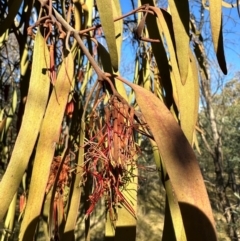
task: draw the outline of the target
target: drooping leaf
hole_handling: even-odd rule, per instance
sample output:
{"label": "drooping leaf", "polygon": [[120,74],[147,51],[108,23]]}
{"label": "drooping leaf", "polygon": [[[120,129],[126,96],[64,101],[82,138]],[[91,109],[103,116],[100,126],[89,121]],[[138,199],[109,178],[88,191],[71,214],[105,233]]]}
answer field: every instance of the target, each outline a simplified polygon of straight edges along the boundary
{"label": "drooping leaf", "polygon": [[171,15],[164,10],[160,11],[156,9],[156,11],[160,25],[163,29],[164,35],[167,41],[168,51],[169,49],[170,54],[171,70],[170,70],[172,81],[173,90],[173,94],[178,110],[180,113],[180,120],[183,131],[190,143],[192,143],[193,133],[197,119],[198,107],[199,100],[198,80],[198,76],[195,58],[192,54],[191,50],[189,47],[188,54],[189,67],[187,79],[189,82],[182,85],[180,78],[179,72],[177,66],[176,59],[171,57],[174,56],[175,39],[173,35],[173,28],[171,19],[172,19]]}
{"label": "drooping leaf", "polygon": [[78,215],[79,214],[75,211],[78,210],[78,209],[81,197],[82,189],[82,176],[83,170],[82,166],[84,165],[84,148],[85,128],[85,124],[84,120],[81,121],[79,137],[80,143],[79,142],[80,147],[78,155],[78,165],[76,171],[77,175],[75,176],[73,186],[73,190],[69,206],[69,209],[66,221],[64,232],[63,240],[72,240],[74,236],[74,232]]}
{"label": "drooping leaf", "polygon": [[[105,48],[102,44],[98,43],[98,54],[102,64],[104,71],[109,73],[113,74],[113,72],[111,66],[111,61],[110,54]],[[126,100],[128,99],[127,96],[126,90],[123,84],[123,83],[116,79],[114,79],[115,85],[115,86],[117,90],[124,99]]]}
{"label": "drooping leaf", "polygon": [[25,212],[20,231],[19,238],[21,240],[32,240],[34,235],[36,226],[40,215],[48,179],[49,175],[50,168],[53,158],[55,150],[55,146],[59,139],[60,129],[72,82],[73,78],[73,59],[71,54],[69,53],[67,57],[63,61],[58,74],[55,86],[55,91],[52,91],[46,111],[43,121],[37,146],[36,150],[36,154],[33,167],[32,175],[29,192],[28,200]]}
{"label": "drooping leaf", "polygon": [[201,151],[199,145],[198,139],[197,138],[196,129],[195,129],[193,137],[193,145],[192,146],[196,148],[197,152],[201,155]]}
{"label": "drooping leaf", "polygon": [[162,241],[169,240],[185,241],[186,240],[186,236],[185,232],[181,213],[180,208],[178,203],[175,199],[171,182],[168,177],[168,176],[164,162],[162,162],[160,154],[158,148],[157,143],[152,140],[150,140],[151,142],[154,158],[156,165],[157,169],[160,173],[159,174],[166,191],[166,203],[165,207],[164,224],[163,230]]}
{"label": "drooping leaf", "polygon": [[143,70],[143,87],[148,90],[151,91],[152,91],[152,86],[151,75],[149,59],[149,55],[150,54],[146,53],[146,57],[143,60],[142,66]]}
{"label": "drooping leaf", "polygon": [[[133,80],[133,83],[138,84],[139,76],[138,74],[139,70],[139,60],[136,56],[135,63],[135,68]],[[128,102],[129,104],[133,104],[135,99],[135,95],[133,90],[131,90],[130,94],[128,96]]]}
{"label": "drooping leaf", "polygon": [[[0,113],[0,135],[3,136],[1,134],[4,129],[6,124],[6,119],[8,118],[4,117],[3,118],[4,110],[3,108]],[[2,137],[1,140],[2,142]]]}
{"label": "drooping leaf", "polygon": [[[199,41],[194,41],[194,45],[193,43],[194,48],[193,49],[197,60],[199,65],[200,65],[201,71],[204,76],[205,79],[209,79],[208,66],[206,59],[206,54],[205,56],[204,48],[203,44],[201,40],[202,38],[201,33],[199,36]],[[198,34],[196,28],[195,22],[191,19],[190,23],[191,29],[192,32],[197,35]]]}
{"label": "drooping leaf", "polygon": [[[122,48],[123,32],[123,20],[119,20],[114,22],[115,30],[115,35],[117,48],[118,58],[118,65],[121,61],[121,52]],[[121,8],[119,0],[113,0],[112,4],[113,10],[113,18],[117,18],[117,17],[121,16]],[[126,90],[122,82],[116,79],[115,80],[115,85],[118,92],[127,100],[127,95]],[[117,74],[119,72],[119,68],[118,69],[118,70]]]}
{"label": "drooping leaf", "polygon": [[40,31],[38,31],[35,38],[33,58],[32,70],[26,104],[21,127],[16,141],[8,167],[0,183],[0,201],[1,203],[0,216],[1,221],[21,181],[23,175],[27,167],[29,159],[36,141],[46,106],[48,98],[50,83],[49,74],[46,72],[50,61],[49,52]]}
{"label": "drooping leaf", "polygon": [[94,2],[93,0],[90,0],[86,1],[86,2],[82,4],[82,7],[84,11],[84,29],[88,27],[92,26],[92,18],[93,8]]}
{"label": "drooping leaf", "polygon": [[157,16],[158,30],[163,40],[162,39],[163,43],[165,38],[167,46],[167,51],[169,54],[169,58],[168,71],[170,72],[170,76],[172,85],[172,90],[173,90],[172,94],[177,107],[180,108],[179,105],[179,101],[181,98],[181,91],[180,93],[178,89],[182,89],[181,86],[182,85],[181,78],[177,62],[175,51],[175,42],[172,23],[170,15],[165,11],[159,9],[155,7],[150,7],[156,14]]}
{"label": "drooping leaf", "polygon": [[4,224],[4,229],[2,234],[1,237],[2,240],[8,240],[9,238],[9,233],[12,233],[14,230],[15,214],[17,199],[17,194],[16,192],[12,200],[7,213]]}
{"label": "drooping leaf", "polygon": [[[115,26],[113,20],[113,10],[114,6],[112,5],[115,3],[110,0],[98,0],[97,2],[97,6],[98,8],[102,26],[106,40],[110,56],[111,60],[112,66],[115,72],[119,71],[118,70],[118,54],[116,41],[115,30]],[[106,10],[107,8],[107,12]]]}
{"label": "drooping leaf", "polygon": [[188,0],[181,1],[175,0],[170,0],[169,5],[172,17],[173,27],[176,45],[176,52],[181,79],[182,84],[184,85],[187,79],[189,67],[189,40],[190,42],[189,33],[189,7]]}
{"label": "drooping leaf", "polygon": [[224,52],[223,42],[222,27],[222,1],[220,0],[209,0],[210,21],[211,25],[212,38],[213,40],[214,49],[216,53],[219,65],[221,69],[224,74],[227,74],[227,70]]}
{"label": "drooping leaf", "polygon": [[[122,37],[123,31],[123,20],[119,20],[114,22],[115,30],[115,39],[117,47],[118,59],[118,64],[120,63],[121,57],[121,51],[123,36]],[[121,7],[119,1],[120,0],[113,0],[112,8],[113,10],[113,18],[117,18],[117,17],[121,16]]]}
{"label": "drooping leaf", "polygon": [[[154,56],[156,60],[159,71],[159,81],[161,82],[161,86],[164,88],[165,92],[166,105],[169,107],[172,105],[173,101],[173,97],[171,80],[169,68],[169,63],[168,61],[166,52],[164,48],[164,38],[162,35],[162,30],[156,17],[150,14],[148,14],[147,19],[146,19],[148,32],[151,39],[157,39],[161,41],[158,43],[155,42],[151,43]],[[158,31],[155,30],[158,29]]]}
{"label": "drooping leaf", "polygon": [[155,95],[141,87],[124,80],[123,81],[136,91],[135,92],[137,102],[158,146],[161,157],[166,167],[166,171],[172,184],[175,200],[179,202],[182,216],[187,238],[187,240],[206,240],[217,241],[214,221],[211,208],[206,190],[199,166],[194,153],[190,145],[182,131],[169,110],[166,107]]}
{"label": "drooping leaf", "polygon": [[198,72],[195,58],[193,55],[191,51],[191,49],[189,49],[190,58],[189,61],[189,70],[186,84],[183,87],[181,91],[185,93],[185,97],[179,100],[180,104],[180,109],[179,107],[180,115],[180,119],[181,127],[190,144],[192,144],[193,140],[193,135],[198,116],[199,104],[199,98],[200,92],[199,94]]}

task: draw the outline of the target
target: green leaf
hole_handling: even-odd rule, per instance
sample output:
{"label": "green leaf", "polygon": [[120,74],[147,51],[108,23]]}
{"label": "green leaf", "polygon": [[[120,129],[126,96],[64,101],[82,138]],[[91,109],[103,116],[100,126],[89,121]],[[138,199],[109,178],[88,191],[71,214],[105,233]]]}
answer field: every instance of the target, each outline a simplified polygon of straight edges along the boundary
{"label": "green leaf", "polygon": [[116,41],[116,37],[114,33],[115,33],[115,27],[113,19],[114,14],[113,11],[114,6],[112,5],[115,3],[110,0],[99,0],[97,1],[97,5],[99,12],[100,18],[102,26],[106,40],[111,60],[112,66],[115,72],[119,71],[118,70],[118,53]]}
{"label": "green leaf", "polygon": [[49,52],[43,37],[41,35],[39,30],[35,36],[35,40],[33,58],[32,69],[29,87],[25,109],[21,127],[16,141],[8,167],[0,183],[0,201],[1,205],[0,214],[0,220],[2,220],[18,187],[21,182],[22,177],[25,171],[39,132],[40,127],[48,99],[50,83],[50,79],[46,71],[49,67],[50,63],[50,59]]}

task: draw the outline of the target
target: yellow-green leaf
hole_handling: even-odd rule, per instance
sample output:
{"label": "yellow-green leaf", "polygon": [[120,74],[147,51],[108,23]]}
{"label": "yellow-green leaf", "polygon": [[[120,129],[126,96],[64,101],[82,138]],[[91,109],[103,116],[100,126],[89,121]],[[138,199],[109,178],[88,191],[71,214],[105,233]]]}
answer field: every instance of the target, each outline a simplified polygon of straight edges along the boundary
{"label": "yellow-green leaf", "polygon": [[[170,70],[169,62],[167,57],[167,53],[164,47],[165,45],[165,36],[162,26],[160,26],[159,19],[154,16],[150,14],[148,14],[147,20],[146,18],[148,32],[151,39],[157,39],[161,41],[158,43],[152,43],[152,50],[158,66],[161,85],[164,88],[166,96],[165,95],[166,104],[169,108],[172,105],[173,101],[172,91],[172,87],[170,73],[169,68]],[[174,48],[172,48],[171,57],[176,59]],[[158,29],[158,31],[155,30]],[[157,9],[160,11],[158,8]],[[177,63],[176,66],[177,68]]]}
{"label": "yellow-green leaf", "polygon": [[[182,84],[178,66],[174,47],[175,43],[173,34],[173,30],[171,18],[170,14],[165,11],[159,9],[155,7],[149,7],[156,13],[158,22],[157,20],[158,31],[161,37],[163,43],[165,39],[166,40],[167,46],[167,50],[170,56],[169,64],[168,65],[168,69],[172,85],[172,95],[176,105],[178,109],[180,108],[179,99],[184,96],[182,96],[182,92],[180,91],[182,88]],[[158,53],[154,51],[155,57]],[[171,90],[170,87],[169,90]],[[165,55],[166,57],[166,52]]]}
{"label": "yellow-green leaf", "polygon": [[[190,144],[192,144],[193,140],[193,135],[198,116],[199,102],[199,93],[198,72],[195,58],[193,55],[190,48],[189,52],[190,56],[189,71],[186,84],[184,86],[180,87],[183,94],[181,99],[179,99],[180,109],[179,107],[180,113],[180,119],[181,127]],[[186,95],[183,97],[184,93]]]}
{"label": "yellow-green leaf", "polygon": [[40,31],[38,31],[35,38],[33,57],[32,70],[26,104],[22,123],[12,154],[8,167],[0,183],[0,201],[1,205],[0,214],[0,220],[2,220],[17,189],[21,181],[23,175],[27,167],[29,159],[36,141],[46,106],[48,98],[50,83],[49,75],[46,71],[49,67],[49,52],[43,37],[41,35]]}
{"label": "yellow-green leaf", "polygon": [[[49,175],[51,163],[52,162],[55,150],[55,146],[59,139],[61,125],[71,86],[73,79],[73,59],[70,53],[63,61],[58,74],[55,86],[55,91],[52,91],[46,111],[43,121],[37,146],[36,150],[36,154],[33,167],[32,175],[29,192],[28,200],[23,220],[20,231],[19,238],[21,240],[32,240],[34,235],[38,219],[40,215],[44,197],[45,195],[45,190],[47,183]],[[31,223],[31,229],[28,228]]]}
{"label": "yellow-green leaf", "polygon": [[[118,64],[120,63],[121,59],[122,42],[123,36],[122,38],[123,30],[123,20],[119,20],[114,22],[115,30],[115,35],[117,48],[118,60]],[[117,18],[117,17],[121,16],[121,7],[119,1],[120,0],[114,0],[112,1],[113,13],[113,18]],[[118,92],[126,99],[127,99],[127,95],[125,87],[124,87],[123,83],[116,79],[115,80],[115,85]],[[118,74],[119,69],[119,67],[117,72]]]}
{"label": "yellow-green leaf", "polygon": [[227,74],[227,70],[225,58],[223,45],[222,26],[222,0],[209,0],[210,21],[211,25],[212,38],[213,40],[214,49],[216,53],[220,68],[224,74]]}
{"label": "yellow-green leaf", "polygon": [[4,229],[2,233],[1,240],[9,240],[14,228],[15,217],[17,198],[17,194],[16,192],[12,200],[7,213],[4,224]]}
{"label": "yellow-green leaf", "polygon": [[82,4],[82,7],[84,11],[84,28],[91,27],[92,25],[92,17],[93,9],[94,1],[92,0],[87,0],[86,2]]}
{"label": "yellow-green leaf", "polygon": [[196,26],[195,21],[191,19],[190,22],[191,31],[196,35],[199,35],[199,41],[194,41],[194,47],[193,49],[197,60],[202,72],[201,74],[205,76],[204,77],[205,79],[209,79],[208,66],[208,64],[206,60],[206,55],[205,53],[203,44],[201,40],[203,39],[201,34],[196,30]]}
{"label": "yellow-green leaf", "polygon": [[[154,11],[156,12],[160,26],[164,33],[166,39],[167,45],[170,55],[171,70],[170,70],[172,82],[173,90],[173,96],[179,112],[180,112],[180,118],[181,124],[183,131],[190,143],[192,142],[193,132],[197,118],[198,108],[198,100],[199,96],[198,83],[198,74],[196,65],[195,60],[189,47],[188,54],[188,59],[189,65],[188,63],[189,69],[187,79],[190,82],[186,82],[183,86],[180,77],[176,59],[174,56],[174,43],[175,43],[173,35],[173,29],[172,25],[171,16],[165,11],[161,11],[155,8],[154,7]],[[189,61],[189,55],[192,56]]]}
{"label": "yellow-green leaf", "polygon": [[1,36],[0,34],[0,46],[1,48],[4,43],[5,42],[8,40],[9,33],[9,29],[7,29],[4,33],[3,32]]}
{"label": "yellow-green leaf", "polygon": [[[110,63],[111,65],[111,60],[110,53],[108,53],[104,46],[99,43],[98,44],[98,51],[104,71],[109,73],[113,74],[113,72]],[[123,83],[116,79],[115,80],[115,86],[117,90],[124,99],[126,100],[128,99],[127,96],[126,90],[123,84]]]}
{"label": "yellow-green leaf", "polygon": [[[113,19],[113,4],[112,0],[99,0],[97,1],[97,5],[99,12],[100,18],[102,26],[106,40],[110,56],[111,60],[112,66],[115,72],[119,71],[118,70],[118,54],[116,40],[115,31],[115,27]],[[107,12],[106,10],[107,8]]]}
{"label": "yellow-green leaf", "polygon": [[188,75],[189,65],[189,43],[190,39],[189,36],[189,7],[188,0],[181,1],[175,0],[169,0],[169,5],[172,17],[173,26],[174,34],[176,45],[176,52],[181,79],[182,84],[184,85],[186,81]]}
{"label": "yellow-green leaf", "polygon": [[[117,48],[118,58],[118,63],[120,63],[121,59],[121,51],[122,43],[123,35],[122,37],[123,31],[123,21],[122,19],[118,21],[116,21],[114,22],[115,30],[115,35]],[[121,7],[119,1],[120,0],[113,0],[112,4],[113,12],[113,17],[114,19],[120,16],[121,16]]]}
{"label": "yellow-green leaf", "polygon": [[79,142],[80,147],[78,155],[78,165],[76,171],[77,174],[74,179],[72,196],[70,201],[68,214],[65,227],[64,232],[63,240],[72,240],[74,237],[74,230],[75,228],[78,215],[78,212],[75,211],[78,210],[80,202],[82,190],[82,176],[83,170],[82,166],[84,165],[84,150],[83,145],[84,147],[85,129],[85,124],[84,120],[81,121],[79,137],[80,143]]}

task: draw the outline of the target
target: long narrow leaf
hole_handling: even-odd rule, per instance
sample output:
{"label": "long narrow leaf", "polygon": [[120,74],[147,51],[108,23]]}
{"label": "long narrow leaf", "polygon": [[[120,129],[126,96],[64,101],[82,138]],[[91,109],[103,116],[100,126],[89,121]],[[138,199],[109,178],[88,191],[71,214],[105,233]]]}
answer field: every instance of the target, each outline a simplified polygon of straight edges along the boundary
{"label": "long narrow leaf", "polygon": [[168,176],[164,162],[162,162],[160,154],[158,148],[157,144],[153,141],[151,139],[152,150],[153,148],[154,159],[156,164],[157,170],[161,170],[161,174],[160,176],[165,187],[166,193],[165,215],[164,227],[163,232],[162,241],[169,240],[184,241],[186,240],[186,236],[185,232],[181,213],[179,205],[176,199],[172,190],[173,188],[171,182],[168,177]]}
{"label": "long narrow leaf", "polygon": [[182,84],[184,85],[187,79],[189,68],[189,40],[190,42],[189,33],[189,5],[188,0],[181,1],[181,2],[177,0],[169,0],[170,12],[171,10],[172,17],[173,27],[176,45],[176,52],[181,79]]}
{"label": "long narrow leaf", "polygon": [[67,216],[66,224],[65,226],[63,240],[73,240],[75,227],[78,215],[78,212],[75,210],[78,210],[80,202],[82,191],[82,182],[81,184],[82,178],[83,168],[82,168],[84,164],[84,149],[85,127],[85,122],[81,121],[79,137],[80,141],[79,146],[80,144],[80,147],[78,155],[78,166],[76,171],[77,175],[75,177],[73,185],[73,190],[70,202],[68,215]]}
{"label": "long narrow leaf", "polygon": [[60,128],[72,82],[73,76],[73,61],[72,56],[70,53],[64,60],[59,71],[56,82],[55,87],[55,91],[52,92],[46,111],[42,126],[36,151],[36,154],[33,168],[28,200],[23,221],[21,227],[20,234],[19,236],[20,240],[32,240],[34,236],[35,230],[39,216],[40,216],[42,206],[49,174],[51,163],[52,162],[55,150],[55,145],[59,138],[60,132]]}
{"label": "long narrow leaf", "polygon": [[209,4],[210,18],[211,25],[212,37],[213,41],[214,49],[216,53],[219,65],[221,69],[224,74],[227,74],[227,70],[224,52],[223,44],[222,25],[222,9],[221,11],[222,5],[222,1],[220,0],[209,0]]}
{"label": "long narrow leaf", "polygon": [[149,126],[159,149],[160,154],[166,167],[166,171],[172,184],[175,199],[179,202],[187,238],[187,240],[204,240],[217,241],[214,221],[211,208],[206,190],[199,166],[193,151],[189,143],[171,113],[166,107],[155,95],[141,87],[122,79],[127,84],[135,91],[137,102],[143,114],[145,120]]}
{"label": "long narrow leaf", "polygon": [[198,116],[199,104],[199,99],[200,95],[199,91],[198,74],[196,62],[195,58],[192,53],[190,48],[189,52],[190,56],[191,56],[189,66],[189,70],[186,84],[182,87],[182,92],[185,93],[185,97],[180,100],[179,99],[181,108],[180,111],[180,119],[181,127],[190,144],[192,144],[193,140],[193,135]]}
{"label": "long narrow leaf", "polygon": [[48,75],[46,71],[49,65],[49,59],[50,59],[48,50],[40,31],[38,31],[35,38],[35,43],[34,48],[32,70],[26,104],[23,118],[21,128],[18,135],[10,161],[7,169],[0,183],[0,201],[1,205],[0,212],[0,220],[2,220],[16,191],[18,187],[21,182],[22,177],[27,167],[29,159],[36,141],[42,120],[45,110],[48,98],[50,84],[50,80]]}
{"label": "long narrow leaf", "polygon": [[[116,41],[115,36],[115,26],[113,20],[113,5],[114,3],[110,0],[98,0],[97,2],[97,6],[98,8],[102,26],[105,36],[108,48],[109,51],[112,64],[112,66],[115,72],[119,71],[118,70],[118,54]],[[107,8],[107,12],[106,10]]]}

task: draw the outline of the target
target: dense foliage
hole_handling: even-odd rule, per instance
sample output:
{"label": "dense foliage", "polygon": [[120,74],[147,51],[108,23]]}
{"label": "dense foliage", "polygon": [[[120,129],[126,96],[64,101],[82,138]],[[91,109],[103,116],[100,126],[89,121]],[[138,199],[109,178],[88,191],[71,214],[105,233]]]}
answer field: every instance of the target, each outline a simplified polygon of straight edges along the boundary
{"label": "dense foliage", "polygon": [[[168,0],[168,9],[156,7],[152,0],[141,0],[130,13],[122,15],[120,2],[116,0],[58,1],[1,1],[0,43],[1,51],[1,88],[0,139],[2,175],[0,186],[0,221],[3,227],[2,240],[12,237],[16,224],[16,214],[20,227],[17,233],[19,240],[33,240],[44,229],[45,239],[58,240],[74,240],[75,228],[78,220],[83,220],[85,227],[85,240],[90,240],[91,215],[102,201],[105,208],[105,238],[112,240],[128,239],[136,240],[136,228],[137,188],[140,166],[138,161],[144,151],[144,141],[149,140],[158,173],[166,192],[165,218],[162,240],[218,240],[211,207],[202,175],[192,147],[198,145],[196,133],[199,105],[200,83],[208,83],[209,79],[202,36],[197,30],[194,19],[190,17],[189,2]],[[202,7],[209,11],[213,46],[220,69],[225,75],[227,71],[224,53],[221,10],[222,1],[210,0],[208,6],[203,0]],[[135,69],[133,79],[125,80],[120,71],[125,57],[121,50],[125,31],[136,23],[136,28],[132,28],[136,46]],[[218,170],[217,175],[219,187],[222,177],[220,160],[217,158],[221,150],[219,145],[213,155]],[[216,123],[211,123],[214,145],[218,143],[219,137],[215,131]],[[231,107],[218,109],[226,114],[231,112]],[[81,201],[84,205],[84,213],[80,211]],[[226,8],[234,5],[223,2]],[[224,117],[221,121],[227,124],[228,119]],[[226,96],[231,89],[226,87]],[[209,113],[215,108],[212,104]],[[207,119],[202,122],[207,125]]]}

